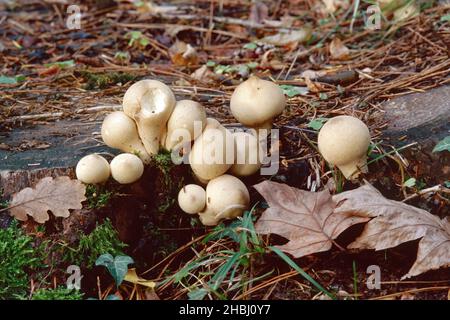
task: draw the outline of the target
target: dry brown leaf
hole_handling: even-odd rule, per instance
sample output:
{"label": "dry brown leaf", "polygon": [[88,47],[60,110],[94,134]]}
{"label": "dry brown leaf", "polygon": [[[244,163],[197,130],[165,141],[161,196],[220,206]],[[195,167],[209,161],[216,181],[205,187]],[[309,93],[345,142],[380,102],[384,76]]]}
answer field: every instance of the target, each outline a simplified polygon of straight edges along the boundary
{"label": "dry brown leaf", "polygon": [[329,250],[337,237],[350,226],[367,221],[371,218],[367,214],[356,212],[338,212],[334,211],[338,202],[334,201],[328,190],[317,192],[309,192],[290,187],[284,184],[269,181],[265,181],[254,186],[259,193],[265,198],[270,207],[262,215],[255,225],[256,231],[261,234],[267,234],[271,233],[280,235],[289,240],[287,244],[277,247],[283,251],[289,253],[295,257],[300,257],[314,253]]}
{"label": "dry brown leaf", "polygon": [[190,65],[197,64],[198,60],[198,55],[196,49],[189,44],[182,41],[177,40],[169,49],[169,53],[173,63],[180,66],[186,66]]}
{"label": "dry brown leaf", "polygon": [[311,28],[305,27],[298,30],[292,30],[289,32],[281,32],[273,35],[267,36],[261,39],[260,38],[260,42],[266,43],[278,46],[285,46],[294,43],[302,42],[303,43],[308,41],[312,37],[312,33]]}
{"label": "dry brown leaf", "polygon": [[37,223],[43,223],[49,219],[48,211],[50,211],[57,217],[68,217],[70,213],[68,209],[82,209],[82,201],[86,200],[85,195],[85,186],[79,180],[72,180],[67,176],[62,176],[54,179],[50,177],[43,178],[36,184],[35,188],[26,188],[13,195],[10,205],[10,214],[21,221],[26,221],[30,215]]}
{"label": "dry brown leaf", "polygon": [[377,217],[369,222],[360,236],[347,247],[354,249],[370,249],[381,250],[394,247],[402,243],[422,238],[419,243],[417,258],[414,264],[406,275],[402,279],[418,275],[429,270],[450,266],[450,221],[442,220],[426,211],[404,203],[387,199],[376,189],[367,183],[358,189],[342,193],[332,198],[337,201],[344,201],[336,211],[343,213],[365,213]]}
{"label": "dry brown leaf", "polygon": [[334,38],[331,42],[329,46],[329,48],[330,54],[332,59],[341,60],[345,60],[349,59],[350,51],[342,42],[339,38]]}
{"label": "dry brown leaf", "polygon": [[206,83],[213,83],[219,80],[220,76],[208,69],[207,65],[203,65],[203,66],[194,71],[191,75],[191,79],[192,78],[198,81]]}

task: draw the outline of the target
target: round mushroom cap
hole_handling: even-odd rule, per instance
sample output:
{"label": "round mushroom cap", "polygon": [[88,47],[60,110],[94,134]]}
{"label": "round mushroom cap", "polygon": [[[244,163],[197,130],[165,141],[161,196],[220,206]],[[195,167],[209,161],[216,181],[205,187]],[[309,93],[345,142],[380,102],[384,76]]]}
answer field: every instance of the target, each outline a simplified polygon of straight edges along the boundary
{"label": "round mushroom cap", "polygon": [[219,129],[207,128],[203,132],[195,141],[189,155],[189,163],[194,173],[201,181],[210,180],[223,174],[234,164],[234,143],[232,133],[225,128]]}
{"label": "round mushroom cap", "polygon": [[[165,144],[167,149],[170,150],[183,139],[189,137],[189,140],[183,142],[191,141],[197,138],[202,132],[205,126],[206,120],[206,113],[204,107],[197,102],[190,100],[179,100],[176,104],[174,109],[167,123],[167,134]],[[179,131],[177,134],[176,130],[184,130],[183,136],[179,136]]]}
{"label": "round mushroom cap", "polygon": [[101,183],[107,181],[110,175],[110,166],[107,160],[101,156],[97,154],[91,154],[86,156],[79,160],[76,167],[76,173],[77,179],[87,184],[94,184]]}
{"label": "round mushroom cap", "polygon": [[231,97],[230,104],[231,111],[234,117],[241,123],[246,126],[255,128],[264,126],[267,127],[267,123],[283,112],[286,104],[286,99],[282,90],[278,85],[270,81],[263,80],[255,76],[253,76],[241,83],[234,91]]}
{"label": "round mushroom cap", "polygon": [[121,184],[127,184],[132,183],[138,180],[142,176],[144,169],[143,163],[140,158],[133,154],[128,153],[120,154],[113,159],[110,164],[112,177]]}
{"label": "round mushroom cap", "polygon": [[334,117],[327,121],[320,130],[318,137],[318,147],[320,152],[326,161],[329,163],[337,166],[355,162],[364,157],[367,153],[370,142],[370,135],[367,125],[356,117],[342,115]]}
{"label": "round mushroom cap", "polygon": [[104,120],[102,124],[101,132],[102,138],[106,145],[111,146],[109,147],[120,149],[127,145],[131,149],[133,142],[139,139],[136,125],[133,119],[129,117],[123,112],[119,111],[115,111],[107,115]]}
{"label": "round mushroom cap", "polygon": [[241,215],[247,208],[250,202],[250,198],[248,190],[244,183],[240,180],[232,175],[225,174],[221,176],[211,180],[206,187],[206,199],[207,211],[214,212],[216,219],[231,219]]}
{"label": "round mushroom cap", "polygon": [[181,209],[185,212],[191,214],[196,214],[200,212],[205,208],[206,204],[206,192],[201,186],[193,184],[188,184],[182,188],[179,192],[178,197],[178,203]]}
{"label": "round mushroom cap", "polygon": [[233,134],[235,146],[235,162],[230,169],[230,173],[237,176],[248,176],[253,174],[257,172],[260,168],[262,164],[260,160],[260,156],[262,156],[262,148],[261,148],[257,137],[247,132],[235,132]]}
{"label": "round mushroom cap", "polygon": [[170,112],[167,119],[174,107],[176,102],[175,96],[170,88],[162,82],[155,80],[146,79],[137,82],[130,86],[123,96],[123,109],[126,114],[132,118],[136,118],[138,114],[143,117],[151,116],[169,110]]}

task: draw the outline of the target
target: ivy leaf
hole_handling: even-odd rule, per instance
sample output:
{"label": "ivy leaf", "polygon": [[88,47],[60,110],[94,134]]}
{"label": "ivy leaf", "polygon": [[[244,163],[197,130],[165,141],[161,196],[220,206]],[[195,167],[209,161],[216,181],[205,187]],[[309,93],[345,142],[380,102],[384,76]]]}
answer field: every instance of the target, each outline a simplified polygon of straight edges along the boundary
{"label": "ivy leaf", "polygon": [[447,136],[437,144],[434,148],[432,152],[434,153],[437,152],[441,152],[446,150],[450,152],[450,136]]}
{"label": "ivy leaf", "polygon": [[128,265],[134,263],[134,261],[131,257],[127,256],[123,256],[121,255],[114,257],[110,254],[102,254],[96,261],[96,266],[105,266],[108,270],[115,281],[117,288],[122,283],[128,271]]}
{"label": "ivy leaf", "polygon": [[329,120],[326,118],[317,118],[312,120],[308,123],[308,127],[313,129],[317,131],[319,131],[327,120]]}

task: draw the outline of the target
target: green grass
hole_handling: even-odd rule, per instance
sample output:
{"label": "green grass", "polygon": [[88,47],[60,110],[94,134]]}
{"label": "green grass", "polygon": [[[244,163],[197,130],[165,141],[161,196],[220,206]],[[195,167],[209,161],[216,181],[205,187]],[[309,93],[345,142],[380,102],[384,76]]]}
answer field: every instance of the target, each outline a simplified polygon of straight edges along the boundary
{"label": "green grass", "polygon": [[40,268],[45,267],[44,261],[46,253],[44,249],[46,242],[38,245],[33,237],[27,235],[18,227],[17,222],[13,222],[11,226],[5,229],[0,229],[0,257],[1,261],[0,266],[0,300],[7,299],[19,299],[25,296],[29,288],[29,273]]}
{"label": "green grass", "polygon": [[63,247],[63,260],[70,264],[74,264],[88,268],[92,268],[95,264],[96,259],[101,255],[108,253],[114,256],[119,255],[123,255],[123,250],[127,245],[119,240],[117,232],[112,225],[109,219],[97,226],[89,235],[81,235],[80,239],[76,247],[64,245]]}
{"label": "green grass", "polygon": [[[252,213],[254,209],[244,212],[243,217],[230,223],[228,226],[221,224],[212,230],[213,231],[203,239],[203,243],[213,242],[228,238],[232,240],[237,244],[236,249],[232,250],[224,246],[224,249],[210,253],[201,252],[195,260],[188,263],[180,270],[163,282],[171,281],[184,287],[189,290],[188,297],[193,300],[199,300],[204,299],[207,295],[212,296],[218,299],[229,299],[231,294],[244,293],[252,284],[264,279],[274,272],[273,270],[261,275],[252,275],[253,266],[262,261],[265,255],[269,252],[274,252],[285,262],[320,291],[334,299],[336,297],[329,292],[285,254],[275,247],[265,247],[256,232],[254,225],[255,216]],[[206,266],[220,264],[220,266],[210,271]],[[202,286],[197,285],[198,279],[203,277]]]}
{"label": "green grass", "polygon": [[82,300],[84,294],[77,290],[64,288],[65,287],[59,287],[55,289],[40,289],[33,293],[31,300]]}

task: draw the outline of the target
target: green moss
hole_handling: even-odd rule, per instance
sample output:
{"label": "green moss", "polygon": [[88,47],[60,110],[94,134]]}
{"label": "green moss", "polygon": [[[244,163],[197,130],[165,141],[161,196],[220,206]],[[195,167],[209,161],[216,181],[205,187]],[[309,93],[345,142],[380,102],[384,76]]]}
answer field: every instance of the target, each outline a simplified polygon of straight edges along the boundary
{"label": "green moss", "polygon": [[103,207],[106,206],[109,201],[113,195],[113,192],[94,185],[87,185],[86,190],[86,195],[88,203],[88,208],[91,209],[98,209]]}
{"label": "green moss", "polygon": [[0,266],[0,300],[5,299],[15,299],[23,297],[27,292],[29,285],[29,278],[28,274],[34,271],[44,267],[45,251],[46,242],[37,245],[34,238],[26,234],[18,226],[15,220],[10,227],[5,229],[0,229],[0,257],[1,261]]}
{"label": "green moss", "polygon": [[119,72],[99,73],[93,73],[85,71],[81,72],[82,77],[87,81],[84,87],[86,90],[103,89],[109,87],[118,83],[122,83],[123,84],[136,79],[136,76],[128,73]]}
{"label": "green moss", "polygon": [[108,253],[114,256],[119,255],[123,255],[123,250],[127,245],[119,240],[117,232],[112,225],[109,219],[108,219],[100,225],[97,225],[95,229],[90,234],[86,235],[82,234],[78,243],[75,248],[64,246],[63,260],[71,264],[76,264],[88,268],[92,268],[95,264],[96,259],[101,255]]}
{"label": "green moss", "polygon": [[59,288],[51,289],[40,289],[35,292],[32,296],[32,300],[81,300],[84,294],[77,290],[68,289],[63,287],[57,287]]}

